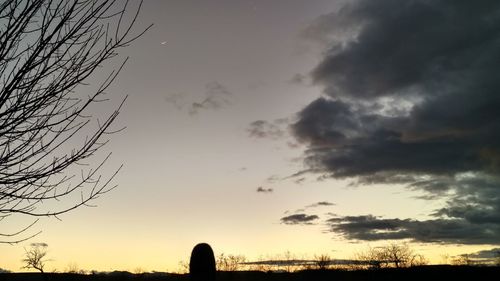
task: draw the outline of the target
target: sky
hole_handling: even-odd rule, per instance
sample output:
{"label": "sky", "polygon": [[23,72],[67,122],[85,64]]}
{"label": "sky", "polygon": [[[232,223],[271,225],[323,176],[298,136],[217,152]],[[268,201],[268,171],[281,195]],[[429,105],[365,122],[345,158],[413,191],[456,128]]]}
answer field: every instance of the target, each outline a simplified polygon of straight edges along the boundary
{"label": "sky", "polygon": [[[88,83],[102,81],[109,69],[128,56],[129,60],[109,91],[111,100],[96,110],[96,115],[114,109],[127,94],[127,99],[114,126],[126,129],[110,137],[111,141],[92,161],[99,162],[107,152],[113,152],[102,175],[109,176],[123,163],[123,167],[113,181],[118,187],[94,201],[96,207],[80,208],[57,218],[43,218],[29,231],[42,233],[30,240],[17,245],[0,245],[0,267],[19,272],[25,247],[32,242],[47,242],[51,260],[47,266],[62,271],[72,263],[83,269],[104,271],[119,270],[176,271],[179,261],[187,261],[191,250],[199,241],[211,244],[215,253],[242,254],[250,260],[275,256],[289,251],[299,256],[326,254],[339,259],[351,258],[357,252],[392,241],[409,243],[434,263],[442,262],[442,256],[469,253],[486,254],[500,246],[500,117],[497,73],[500,65],[500,4],[496,1],[368,1],[300,1],[296,0],[246,1],[145,0],[135,29],[140,31],[153,22],[154,26],[120,53],[120,57],[91,78]],[[30,223],[31,218],[17,217],[2,226],[8,231]],[[129,8],[132,13],[138,2],[133,0]]]}

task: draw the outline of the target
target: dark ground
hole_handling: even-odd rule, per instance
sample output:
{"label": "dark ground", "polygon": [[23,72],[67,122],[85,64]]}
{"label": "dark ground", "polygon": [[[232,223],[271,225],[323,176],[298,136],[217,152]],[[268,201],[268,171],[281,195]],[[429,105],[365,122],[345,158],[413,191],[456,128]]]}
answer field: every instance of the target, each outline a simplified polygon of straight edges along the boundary
{"label": "dark ground", "polygon": [[[425,266],[402,269],[392,269],[370,270],[352,271],[330,270],[323,271],[315,270],[290,273],[239,272],[218,272],[217,281],[312,281],[333,280],[337,281],[362,280],[381,280],[385,281],[394,280],[417,280],[421,281],[438,280],[471,280],[475,281],[480,280],[500,280],[500,267],[439,266]],[[65,281],[69,280],[80,281],[160,281],[189,281],[189,275],[155,273],[137,274],[133,274],[125,272],[114,272],[105,274],[84,275],[63,273],[49,273],[45,274],[33,273],[12,273],[0,274],[0,281]]]}

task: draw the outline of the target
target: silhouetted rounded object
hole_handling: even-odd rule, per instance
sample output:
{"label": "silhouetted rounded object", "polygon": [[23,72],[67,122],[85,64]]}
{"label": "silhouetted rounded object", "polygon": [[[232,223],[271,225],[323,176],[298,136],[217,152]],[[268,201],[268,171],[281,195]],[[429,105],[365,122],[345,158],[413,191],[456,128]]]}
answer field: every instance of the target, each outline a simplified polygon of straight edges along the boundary
{"label": "silhouetted rounded object", "polygon": [[216,271],[216,267],[214,254],[212,249],[209,244],[205,243],[200,243],[195,246],[192,251],[190,261],[190,281],[215,281]]}

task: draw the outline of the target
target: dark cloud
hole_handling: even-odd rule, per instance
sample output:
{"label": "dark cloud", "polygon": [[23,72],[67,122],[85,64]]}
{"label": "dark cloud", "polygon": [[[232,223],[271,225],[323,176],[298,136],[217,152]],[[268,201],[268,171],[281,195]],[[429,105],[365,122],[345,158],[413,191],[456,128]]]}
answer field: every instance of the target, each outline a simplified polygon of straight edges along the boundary
{"label": "dark cloud", "polygon": [[332,206],[336,205],[336,204],[329,202],[325,201],[322,201],[306,206],[306,208],[314,208],[324,206]]}
{"label": "dark cloud", "polygon": [[[339,233],[349,239],[364,240],[411,239],[421,242],[438,242],[468,244],[500,244],[500,182],[497,177],[473,174],[463,174],[446,180],[448,190],[452,191],[452,195],[448,195],[444,207],[438,209],[430,215],[435,219],[427,220],[395,219],[386,219],[370,215],[360,216],[333,217],[327,220],[332,232]],[[426,188],[431,193],[434,187],[429,188],[424,186],[428,184],[433,186],[434,182],[426,180],[417,183],[422,188]],[[443,191],[438,188],[437,194]]]}
{"label": "dark cloud", "polygon": [[250,137],[257,138],[279,139],[285,136],[286,132],[285,128],[288,123],[288,119],[277,119],[271,122],[264,120],[258,120],[251,123],[250,124],[247,130]]}
{"label": "dark cloud", "polygon": [[472,253],[467,253],[455,256],[454,261],[459,264],[463,264],[486,265],[498,265],[500,262],[500,248],[493,248],[488,250],[484,250]]}
{"label": "dark cloud", "polygon": [[492,223],[482,224],[478,224],[472,223],[464,219],[445,219],[423,220],[423,221],[408,219],[386,219],[369,215],[364,216],[349,216],[332,218],[327,221],[330,225],[332,232],[339,233],[348,239],[370,241],[396,239],[409,239],[419,242],[441,242],[457,244],[495,244],[500,243],[500,225]]}
{"label": "dark cloud", "polygon": [[[299,121],[292,126],[293,132],[298,140],[309,144],[306,156],[306,162],[312,169],[330,173],[335,177],[345,177],[366,176],[372,179],[381,174],[380,180],[392,179],[388,176],[397,176],[400,180],[402,175],[416,175],[428,174],[441,175],[472,171],[486,171],[491,170],[492,155],[486,155],[484,151],[491,139],[483,139],[483,134],[479,135],[473,140],[471,135],[461,137],[457,135],[449,137],[444,130],[441,137],[436,135],[427,137],[421,133],[419,138],[408,139],[408,129],[412,122],[403,117],[389,117],[368,113],[363,113],[362,109],[354,109],[353,105],[340,101],[321,98],[313,102],[299,113]],[[489,134],[499,134],[494,131]]]}
{"label": "dark cloud", "polygon": [[[298,119],[291,127],[294,137],[307,146],[305,157],[308,172],[316,172],[335,178],[353,178],[357,184],[387,183],[405,184],[411,189],[426,192],[421,198],[430,199],[446,196],[447,204],[433,214],[436,219],[424,221],[402,220],[389,220],[372,217],[345,218],[332,226],[332,230],[340,231],[350,238],[365,240],[412,238],[418,241],[437,241],[467,244],[489,242],[500,243],[500,168],[500,80],[497,76],[500,69],[500,1],[483,1],[479,2],[444,0],[429,1],[423,0],[409,1],[387,0],[375,1],[348,1],[341,9],[321,17],[305,31],[306,36],[329,45],[320,63],[311,73],[312,82],[323,87],[325,96],[314,101],[298,113]],[[379,224],[386,226],[389,231],[377,228]]]}
{"label": "dark cloud", "polygon": [[217,110],[231,104],[230,97],[231,99],[232,94],[226,87],[218,82],[212,82],[205,85],[205,98],[202,100],[197,102],[193,102],[190,107],[189,113],[192,115],[198,114],[200,110]]}
{"label": "dark cloud", "polygon": [[473,258],[482,259],[491,259],[500,258],[500,248],[491,248],[493,249],[485,250],[484,250],[470,254],[469,253],[469,257]]}
{"label": "dark cloud", "polygon": [[498,67],[498,63],[490,59],[498,59],[498,8],[497,1],[484,1],[479,4],[468,1],[441,0],[435,1],[399,1],[395,0],[375,1],[365,0],[361,1],[351,1],[341,9],[324,17],[318,24],[329,26],[322,29],[331,36],[330,47],[323,60],[313,72],[312,78],[318,83],[326,86],[327,94],[336,97],[341,96],[370,99],[382,96],[412,95],[415,90],[423,90],[430,96],[442,90],[451,91],[456,90],[443,88],[443,82],[469,82],[458,79],[465,76],[471,79],[481,79],[483,83],[492,78],[493,74],[483,77],[479,75]]}
{"label": "dark cloud", "polygon": [[295,214],[284,217],[280,219],[281,222],[285,224],[294,225],[300,224],[305,225],[314,224],[312,223],[320,218],[316,215],[309,215],[301,213],[299,214]]}
{"label": "dark cloud", "polygon": [[258,187],[256,191],[256,192],[261,193],[271,193],[273,192],[273,188],[270,188]]}
{"label": "dark cloud", "polygon": [[[450,186],[454,193],[448,200],[446,206],[437,210],[433,215],[439,217],[444,217],[454,219],[463,219],[473,224],[497,224],[500,228],[500,180],[496,177],[485,175],[464,175],[450,182]],[[499,240],[500,243],[500,235]]]}

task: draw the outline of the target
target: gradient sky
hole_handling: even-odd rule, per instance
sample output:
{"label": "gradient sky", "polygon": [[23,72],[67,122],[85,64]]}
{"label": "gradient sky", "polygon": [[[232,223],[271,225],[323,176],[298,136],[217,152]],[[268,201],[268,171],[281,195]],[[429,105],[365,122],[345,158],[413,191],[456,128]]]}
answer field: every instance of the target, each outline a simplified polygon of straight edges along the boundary
{"label": "gradient sky", "polygon": [[[192,247],[199,242],[209,242],[216,253],[241,254],[252,260],[289,251],[301,257],[325,253],[337,258],[351,258],[354,253],[391,240],[410,241],[415,249],[435,262],[440,262],[443,254],[454,255],[492,249],[500,246],[500,123],[498,86],[500,6],[497,1],[329,1],[145,0],[137,26],[138,31],[153,22],[154,27],[120,54],[131,58],[110,91],[113,100],[106,105],[112,108],[127,94],[128,98],[115,126],[127,129],[111,137],[111,143],[93,160],[97,163],[108,150],[114,152],[104,174],[109,176],[120,164],[125,165],[115,180],[119,187],[95,201],[97,208],[80,208],[57,219],[45,218],[32,228],[43,233],[19,246],[0,245],[0,267],[15,271],[20,270],[24,247],[31,242],[46,242],[49,246],[49,268],[64,270],[71,262],[87,270],[135,270],[175,271],[180,260],[187,260]],[[30,222],[30,218],[17,217],[5,230],[16,229]],[[92,78],[97,81],[106,75],[104,70]]]}

